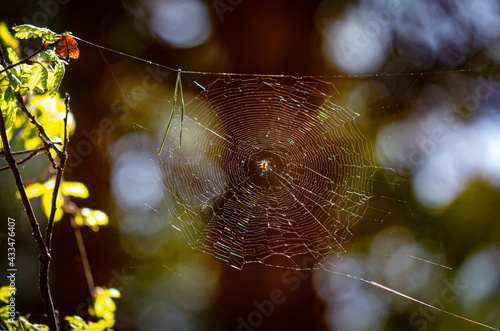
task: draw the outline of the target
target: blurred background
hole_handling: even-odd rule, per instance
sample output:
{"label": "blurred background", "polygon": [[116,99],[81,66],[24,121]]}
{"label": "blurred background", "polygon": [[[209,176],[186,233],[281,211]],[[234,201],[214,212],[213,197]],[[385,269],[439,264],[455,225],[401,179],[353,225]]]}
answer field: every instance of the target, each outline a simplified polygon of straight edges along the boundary
{"label": "blurred background", "polygon": [[[119,288],[123,296],[117,300],[116,330],[451,330],[482,330],[486,328],[426,308],[402,297],[343,275],[362,276],[450,312],[499,328],[500,324],[500,171],[500,1],[489,0],[467,1],[394,0],[340,1],[158,0],[100,1],[44,0],[0,4],[0,18],[11,26],[26,23],[47,27],[57,32],[70,31],[82,39],[170,67],[198,71],[329,76],[339,93],[336,102],[360,114],[357,122],[372,145],[378,166],[395,169],[381,195],[390,195],[395,189],[404,203],[391,210],[394,222],[359,222],[336,273],[322,271],[302,272],[255,265],[240,271],[223,264],[211,256],[192,250],[180,233],[169,225],[172,205],[151,161],[167,123],[176,80],[172,72],[79,42],[80,58],[69,64],[61,91],[70,93],[77,126],[71,142],[66,180],[83,182],[90,190],[90,198],[80,203],[109,213],[111,224],[95,233],[89,229],[82,229],[96,285]],[[88,319],[89,295],[73,231],[66,218],[56,226],[53,246],[52,289],[55,304],[61,316],[77,314]],[[17,223],[18,309],[40,321],[43,308],[37,285],[38,256],[27,221]],[[27,220],[15,198],[15,185],[10,172],[0,172],[2,219]],[[35,179],[44,163],[38,159],[22,168],[24,179]],[[184,94],[186,101],[195,96],[186,83]],[[432,261],[453,270],[420,260]]]}

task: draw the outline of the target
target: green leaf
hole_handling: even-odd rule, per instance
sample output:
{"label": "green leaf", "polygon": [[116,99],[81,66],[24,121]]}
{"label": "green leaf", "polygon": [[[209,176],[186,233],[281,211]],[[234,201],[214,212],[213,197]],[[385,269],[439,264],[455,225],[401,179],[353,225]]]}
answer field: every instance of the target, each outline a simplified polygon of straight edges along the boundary
{"label": "green leaf", "polygon": [[21,25],[13,27],[13,30],[16,31],[15,36],[20,39],[41,38],[49,42],[54,42],[59,39],[59,35],[52,31],[47,28],[42,28],[27,24]]}
{"label": "green leaf", "polygon": [[56,65],[55,70],[49,85],[48,91],[51,98],[55,96],[56,96],[63,79],[65,72],[65,66],[63,62],[62,61],[58,61]]}
{"label": "green leaf", "polygon": [[[11,309],[7,306],[2,306],[4,307],[0,307],[0,319],[4,321],[8,320],[9,318],[9,309]],[[9,330],[12,330],[10,327]]]}
{"label": "green leaf", "polygon": [[7,47],[7,51],[9,59],[13,64],[16,63],[17,63],[21,60],[19,58],[13,49],[9,47],[8,49]]}
{"label": "green leaf", "polygon": [[18,105],[17,106],[16,92],[9,85],[5,90],[4,94],[0,100],[0,106],[2,110],[2,113],[5,118],[5,122],[6,130],[9,134],[9,140],[11,135],[11,130],[14,125],[16,117]]}
{"label": "green leaf", "polygon": [[43,65],[39,63],[35,63],[32,67],[31,73],[28,79],[28,86],[30,90],[31,91],[40,90],[40,92],[46,91],[47,87],[47,83],[48,73],[47,69]]}
{"label": "green leaf", "polygon": [[16,73],[9,73],[8,78],[9,76],[9,86],[16,92],[18,91],[22,83],[20,79],[20,78],[17,77]]}
{"label": "green leaf", "polygon": [[61,190],[65,196],[71,196],[81,198],[86,198],[89,196],[89,192],[86,186],[83,184],[79,182],[65,182],[61,183]]}

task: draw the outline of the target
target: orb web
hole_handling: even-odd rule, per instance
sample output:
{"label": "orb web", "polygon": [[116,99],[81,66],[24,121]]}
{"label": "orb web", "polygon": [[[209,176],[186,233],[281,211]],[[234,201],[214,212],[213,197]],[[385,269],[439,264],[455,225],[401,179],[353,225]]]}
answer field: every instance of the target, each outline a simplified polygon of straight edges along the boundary
{"label": "orb web", "polygon": [[320,264],[328,257],[333,255],[340,258],[345,251],[344,245],[353,236],[352,229],[363,217],[373,196],[373,176],[376,169],[369,144],[354,121],[358,114],[335,103],[339,95],[334,85],[314,77],[286,77],[223,75],[203,87],[202,91],[186,104],[182,148],[178,147],[178,127],[172,127],[158,165],[159,175],[163,182],[173,221],[173,226],[181,231],[192,247],[212,255],[236,268],[241,268],[248,263],[262,263],[268,265],[303,269],[305,260]]}

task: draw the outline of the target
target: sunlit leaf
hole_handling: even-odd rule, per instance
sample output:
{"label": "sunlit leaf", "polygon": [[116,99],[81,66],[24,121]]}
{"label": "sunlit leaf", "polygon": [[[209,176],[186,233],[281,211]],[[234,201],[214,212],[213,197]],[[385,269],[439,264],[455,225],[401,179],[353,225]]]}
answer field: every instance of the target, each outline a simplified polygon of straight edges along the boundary
{"label": "sunlit leaf", "polygon": [[45,185],[40,183],[34,183],[25,188],[28,198],[33,198],[38,197],[46,193],[47,190]]}
{"label": "sunlit leaf", "polygon": [[[4,305],[3,307],[0,307],[0,319],[5,320],[3,321],[8,320],[9,316],[9,307]],[[9,331],[11,330],[10,328]]]}
{"label": "sunlit leaf", "polygon": [[32,67],[31,75],[29,77],[28,82],[30,91],[35,91],[35,89],[38,89],[42,91],[45,91],[47,87],[47,83],[48,73],[47,69],[43,65],[39,63],[35,63]]}
{"label": "sunlit leaf", "polygon": [[22,83],[20,79],[20,78],[17,77],[16,73],[12,73],[12,72],[8,74],[9,80],[9,85],[13,91],[14,90],[16,92],[18,91]]}
{"label": "sunlit leaf", "polygon": [[13,49],[9,47],[8,49],[7,47],[7,51],[9,59],[12,63],[18,63],[20,60],[18,56]]}
{"label": "sunlit leaf", "polygon": [[23,330],[36,331],[49,331],[49,327],[43,324],[38,324],[30,323],[26,318],[21,316],[19,319],[22,324],[23,328]]}
{"label": "sunlit leaf", "polygon": [[89,196],[89,192],[86,186],[83,184],[79,182],[65,182],[61,183],[61,190],[65,196],[71,196],[81,198],[86,198]]}
{"label": "sunlit leaf", "polygon": [[9,134],[9,132],[14,125],[16,117],[18,107],[16,97],[15,98],[16,93],[9,85],[5,90],[3,95],[0,101],[0,106],[2,110],[2,113],[5,119],[6,130]]}
{"label": "sunlit leaf", "polygon": [[116,309],[116,306],[112,298],[116,298],[120,296],[120,292],[115,289],[104,289],[100,287],[96,287],[94,291],[94,304],[92,308],[93,309],[89,309],[90,313],[98,318],[108,319],[110,320],[114,320],[114,313]]}
{"label": "sunlit leaf", "polygon": [[49,86],[49,95],[51,98],[57,95],[57,93],[65,73],[65,67],[63,63],[62,62],[58,62],[55,68],[55,72],[52,76]]}
{"label": "sunlit leaf", "polygon": [[25,39],[36,38],[38,37],[46,40],[49,42],[53,42],[59,39],[59,35],[55,33],[47,28],[43,28],[34,26],[29,24],[24,24],[26,25],[21,25],[13,27],[13,30],[16,31],[15,36],[20,39]]}
{"label": "sunlit leaf", "polygon": [[2,301],[6,303],[9,303],[9,298],[15,293],[16,289],[9,286],[4,286],[0,288],[0,301]]}
{"label": "sunlit leaf", "polygon": [[[54,186],[52,184],[52,187],[47,189],[45,193],[45,194],[42,195],[41,200],[42,208],[46,216],[49,218],[51,213],[52,208],[53,190]],[[54,217],[54,221],[56,222],[61,220],[64,213],[61,207],[62,207],[64,203],[64,199],[60,191],[57,196],[56,203],[56,212]]]}
{"label": "sunlit leaf", "polygon": [[76,326],[80,326],[87,323],[79,316],[66,316],[65,319],[67,321],[71,324],[74,324],[71,326],[75,327]]}
{"label": "sunlit leaf", "polygon": [[[66,115],[66,108],[63,99],[60,98],[57,92],[54,97],[50,98],[49,94],[37,95],[30,98],[28,102],[28,109],[36,108],[39,113],[37,119],[44,127],[47,134],[51,137],[53,141],[61,141],[64,137],[64,119]],[[29,124],[22,124],[22,131],[18,139],[23,139],[26,149],[30,149],[35,148],[40,145],[41,141],[38,137],[38,133],[36,130],[32,130],[33,126]],[[76,124],[72,113],[68,113],[68,137],[71,136],[74,131]]]}
{"label": "sunlit leaf", "polygon": [[105,290],[110,297],[118,298],[122,295],[121,294],[117,289],[113,288],[108,288],[110,289]]}
{"label": "sunlit leaf", "polygon": [[98,231],[100,226],[104,226],[109,223],[109,219],[107,215],[103,212],[99,210],[95,210],[87,208],[82,208],[79,213],[75,217],[75,221],[77,225],[82,226],[88,226],[94,231]]}

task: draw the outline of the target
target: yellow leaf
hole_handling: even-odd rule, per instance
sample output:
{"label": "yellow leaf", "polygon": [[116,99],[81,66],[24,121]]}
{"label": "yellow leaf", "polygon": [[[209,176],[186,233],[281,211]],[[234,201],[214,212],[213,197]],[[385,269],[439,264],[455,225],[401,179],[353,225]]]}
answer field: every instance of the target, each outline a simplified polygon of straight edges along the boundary
{"label": "yellow leaf", "polygon": [[81,198],[86,198],[89,196],[89,192],[86,186],[83,184],[79,182],[63,182],[61,185],[61,189],[64,195],[69,196],[71,196]]}
{"label": "yellow leaf", "polygon": [[110,297],[114,297],[117,298],[121,296],[121,294],[118,290],[114,288],[111,288],[107,290]]}
{"label": "yellow leaf", "polygon": [[[44,184],[38,183],[33,183],[25,188],[28,198],[33,198],[38,197],[44,194],[46,190],[46,188]],[[16,196],[19,200],[20,199],[20,195],[19,192],[16,192]]]}
{"label": "yellow leaf", "polygon": [[[42,207],[48,219],[50,216],[52,205],[52,201],[53,191],[54,185],[53,180],[49,180],[49,181],[45,183],[46,187],[46,192],[42,196],[41,203],[42,201]],[[64,203],[64,199],[59,191],[56,201],[56,212],[54,218],[54,222],[61,220],[64,213],[61,207],[62,207]]]}
{"label": "yellow leaf", "polygon": [[109,219],[107,215],[103,212],[99,210],[95,210],[87,208],[81,208],[79,215],[75,218],[75,222],[79,225],[85,225],[90,227],[94,231],[98,231],[100,226],[104,226],[109,223]]}
{"label": "yellow leaf", "polygon": [[107,225],[109,221],[108,215],[99,210],[94,210],[93,213],[93,215],[96,220],[96,224],[101,225]]}
{"label": "yellow leaf", "polygon": [[0,22],[0,39],[3,45],[7,47],[11,47],[15,49],[19,47],[19,41],[11,35],[7,26],[5,22]]}
{"label": "yellow leaf", "polygon": [[[40,111],[39,122],[44,123],[44,127],[48,135],[55,141],[59,140],[61,142],[64,137],[64,119],[66,115],[66,107],[62,98],[60,98],[58,93],[51,98],[49,94],[36,95],[30,98],[28,108],[31,106],[36,108]],[[74,131],[76,124],[72,113],[68,113],[68,138]]]}
{"label": "yellow leaf", "polygon": [[15,295],[16,288],[8,286],[4,286],[0,288],[0,301],[7,303],[9,303],[9,299],[14,293]]}

